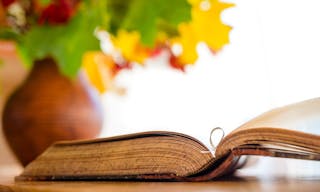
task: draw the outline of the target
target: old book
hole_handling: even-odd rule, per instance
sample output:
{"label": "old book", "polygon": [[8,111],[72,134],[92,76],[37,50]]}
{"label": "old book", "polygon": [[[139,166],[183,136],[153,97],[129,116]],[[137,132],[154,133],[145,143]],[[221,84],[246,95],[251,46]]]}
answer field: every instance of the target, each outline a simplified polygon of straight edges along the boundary
{"label": "old book", "polygon": [[269,111],[255,118],[236,129],[221,140],[214,153],[209,153],[210,149],[195,138],[183,134],[171,132],[147,132],[100,139],[82,141],[60,142],[54,144],[25,168],[22,174],[18,176],[16,180],[124,180],[130,179],[139,180],[164,180],[187,181],[199,181],[208,180],[231,173],[243,165],[243,157],[253,155],[316,160],[320,160],[320,137],[319,133],[320,117],[320,98],[316,98]]}

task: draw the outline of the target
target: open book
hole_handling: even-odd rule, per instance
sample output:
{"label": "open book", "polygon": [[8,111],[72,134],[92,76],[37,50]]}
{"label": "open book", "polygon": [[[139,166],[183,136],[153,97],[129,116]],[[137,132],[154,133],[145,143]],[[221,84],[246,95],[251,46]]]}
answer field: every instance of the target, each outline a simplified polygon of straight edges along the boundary
{"label": "open book", "polygon": [[244,164],[243,157],[254,155],[315,160],[320,160],[320,97],[272,110],[257,117],[236,129],[221,140],[214,153],[208,153],[209,149],[198,140],[190,136],[172,132],[146,132],[100,139],[82,141],[60,142],[54,144],[26,167],[21,175],[17,176],[15,180],[108,180],[112,179],[121,180],[133,179],[138,180],[165,180],[188,181],[200,181],[213,179],[233,172]]}

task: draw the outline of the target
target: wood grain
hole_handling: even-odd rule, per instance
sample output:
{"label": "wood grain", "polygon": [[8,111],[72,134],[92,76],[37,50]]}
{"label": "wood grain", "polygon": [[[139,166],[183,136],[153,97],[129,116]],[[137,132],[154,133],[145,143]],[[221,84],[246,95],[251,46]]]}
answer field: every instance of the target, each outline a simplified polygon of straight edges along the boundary
{"label": "wood grain", "polygon": [[[282,192],[286,191],[299,192],[319,191],[320,187],[320,177],[311,177],[305,178],[297,176],[289,175],[285,172],[275,175],[269,172],[264,172],[260,169],[255,169],[255,176],[250,175],[248,171],[245,170],[237,173],[232,177],[225,177],[219,180],[204,182],[120,182],[116,181],[110,182],[36,182],[14,182],[13,177],[18,174],[13,168],[12,172],[1,177],[0,174],[0,191],[19,192],[85,192],[89,191],[102,192],[106,191],[129,192],[138,192],[151,191],[158,192],[162,191],[179,192],[183,191],[196,192],[231,192],[236,191],[240,192],[245,191],[264,191],[268,192],[272,191],[277,192]],[[285,165],[278,161],[278,167],[285,166]],[[3,168],[0,167],[0,173]]]}

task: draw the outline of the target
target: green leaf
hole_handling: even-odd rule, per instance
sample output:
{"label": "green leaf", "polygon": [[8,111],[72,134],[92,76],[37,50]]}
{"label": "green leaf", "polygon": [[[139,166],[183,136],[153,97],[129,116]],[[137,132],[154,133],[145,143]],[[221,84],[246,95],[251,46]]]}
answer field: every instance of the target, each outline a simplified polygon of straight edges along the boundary
{"label": "green leaf", "polygon": [[23,64],[30,68],[32,66],[32,62],[34,62],[30,59],[32,58],[28,55],[28,50],[27,52],[26,47],[21,45],[22,44],[17,44],[16,48],[17,52],[20,57],[21,60]]}
{"label": "green leaf", "polygon": [[[115,34],[121,29],[125,29],[129,31],[138,31],[141,36],[142,43],[147,46],[153,47],[158,32],[163,31],[170,35],[177,35],[177,25],[182,22],[188,22],[191,18],[190,13],[191,7],[186,0],[172,0],[168,1],[160,0],[84,0],[80,2],[77,13],[67,24],[55,26],[43,25],[33,25],[25,35],[17,36],[13,33],[7,33],[3,36],[8,38],[15,39],[18,43],[18,51],[24,62],[30,65],[35,60],[47,57],[53,57],[58,63],[62,73],[72,77],[76,75],[81,65],[82,55],[87,51],[99,49],[99,41],[95,38],[93,34],[96,27],[100,26]],[[41,3],[49,3],[49,0],[41,0]]]}
{"label": "green leaf", "polygon": [[51,0],[38,0],[39,3],[43,6],[45,6],[51,3]]}
{"label": "green leaf", "polygon": [[159,0],[109,0],[107,5],[111,15],[111,32],[116,33],[120,28],[130,30],[128,31],[135,30],[140,31],[142,43],[148,46],[153,46],[158,31],[164,31],[169,33],[167,34],[176,34],[175,31],[179,23],[189,21],[191,18],[191,5],[185,0],[171,0],[169,1]]}
{"label": "green leaf", "polygon": [[103,26],[107,25],[104,1],[89,1],[81,4],[79,13],[66,25],[52,26],[45,25],[32,27],[26,34],[19,45],[19,51],[20,55],[26,63],[30,63],[35,60],[47,57],[51,57],[55,59],[60,67],[60,71],[67,76],[74,77],[81,66],[82,59],[82,55],[87,51],[100,49],[99,42],[94,35],[95,28],[99,26]]}
{"label": "green leaf", "polygon": [[19,40],[19,34],[18,34],[11,29],[7,27],[2,27],[1,25],[0,32],[0,39],[14,40],[17,41]]}
{"label": "green leaf", "polygon": [[131,4],[133,0],[106,0],[107,5],[106,10],[109,13],[110,17],[110,21],[108,31],[114,34],[116,34],[119,29],[121,26],[127,14]]}

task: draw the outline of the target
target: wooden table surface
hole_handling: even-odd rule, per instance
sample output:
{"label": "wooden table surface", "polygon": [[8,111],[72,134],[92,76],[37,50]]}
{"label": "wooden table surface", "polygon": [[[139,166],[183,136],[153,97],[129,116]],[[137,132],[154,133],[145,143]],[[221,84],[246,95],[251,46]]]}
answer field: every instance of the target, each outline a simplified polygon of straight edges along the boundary
{"label": "wooden table surface", "polygon": [[[30,192],[35,191],[39,192],[44,191],[48,192],[52,191],[71,192],[75,191],[79,192],[94,191],[98,192],[103,191],[131,192],[142,191],[193,191],[201,192],[204,191],[208,191],[212,192],[219,191],[223,192],[230,191],[235,191],[239,192],[244,191],[297,191],[301,192],[314,191],[320,191],[320,162],[316,162],[316,166],[312,167],[307,174],[303,170],[303,174],[289,171],[289,173],[283,171],[284,163],[288,163],[282,161],[274,163],[274,159],[272,164],[264,164],[259,168],[254,167],[250,169],[245,169],[237,172],[234,176],[213,181],[207,182],[125,182],[115,181],[93,182],[14,182],[14,177],[20,173],[22,169],[16,166],[0,166],[0,191],[17,192]],[[301,163],[296,166],[295,164],[292,168],[301,166],[304,162]],[[311,169],[314,173],[309,173]]]}

